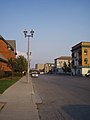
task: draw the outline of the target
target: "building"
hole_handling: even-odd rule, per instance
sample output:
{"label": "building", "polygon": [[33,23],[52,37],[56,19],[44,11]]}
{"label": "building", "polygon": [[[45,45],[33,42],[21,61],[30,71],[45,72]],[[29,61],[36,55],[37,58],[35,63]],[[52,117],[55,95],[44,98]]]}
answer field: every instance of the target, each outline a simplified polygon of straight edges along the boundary
{"label": "building", "polygon": [[55,65],[54,63],[48,63],[44,64],[44,72],[47,73],[52,73],[54,69]]}
{"label": "building", "polygon": [[62,56],[60,57],[59,57],[55,59],[54,58],[55,64],[55,72],[58,73],[64,73],[63,69],[62,69],[64,65],[64,63],[68,66],[71,62],[72,61],[72,57],[70,56]]}
{"label": "building", "polygon": [[72,50],[72,74],[75,75],[83,75],[84,76],[88,71],[89,69],[90,71],[90,42],[80,42],[80,43],[75,45],[74,47],[73,45],[71,52]]}
{"label": "building", "polygon": [[43,71],[44,73],[44,64],[36,64],[35,66],[35,70],[36,69],[39,71]]}
{"label": "building", "polygon": [[8,61],[0,52],[0,71],[3,71],[3,69],[7,69],[7,61]]}
{"label": "building", "polygon": [[9,42],[6,40],[0,35],[0,68],[4,71],[11,71],[11,70],[8,66],[7,64],[8,60],[8,59],[13,58],[15,59],[16,57],[16,44],[15,40],[11,40],[12,42],[13,44],[14,42],[14,46],[11,45],[10,42]]}
{"label": "building", "polygon": [[13,47],[15,55],[16,53],[16,41],[14,40],[6,40],[8,43],[9,44]]}

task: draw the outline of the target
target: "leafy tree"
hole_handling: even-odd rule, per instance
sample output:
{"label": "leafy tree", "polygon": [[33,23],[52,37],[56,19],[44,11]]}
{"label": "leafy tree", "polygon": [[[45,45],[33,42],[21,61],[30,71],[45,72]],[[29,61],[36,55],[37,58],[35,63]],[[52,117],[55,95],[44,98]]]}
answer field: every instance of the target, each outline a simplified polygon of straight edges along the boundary
{"label": "leafy tree", "polygon": [[27,71],[27,61],[25,57],[21,55],[19,56],[18,56],[16,60],[17,64],[17,71],[22,73],[23,71]]}
{"label": "leafy tree", "polygon": [[71,72],[71,65],[69,61],[68,66],[65,61],[62,68],[65,73],[67,72]]}
{"label": "leafy tree", "polygon": [[16,64],[16,59],[11,58],[9,59],[8,60],[8,65],[12,71],[13,72],[17,71],[16,70],[17,62]]}
{"label": "leafy tree", "polygon": [[71,72],[71,63],[70,62],[68,63],[67,72]]}
{"label": "leafy tree", "polygon": [[21,55],[19,56],[15,59],[11,58],[8,60],[8,65],[11,69],[13,72],[18,72],[22,73],[23,71],[27,71],[27,61],[25,57]]}
{"label": "leafy tree", "polygon": [[67,72],[67,65],[65,61],[63,64],[63,67],[62,68],[65,73]]}

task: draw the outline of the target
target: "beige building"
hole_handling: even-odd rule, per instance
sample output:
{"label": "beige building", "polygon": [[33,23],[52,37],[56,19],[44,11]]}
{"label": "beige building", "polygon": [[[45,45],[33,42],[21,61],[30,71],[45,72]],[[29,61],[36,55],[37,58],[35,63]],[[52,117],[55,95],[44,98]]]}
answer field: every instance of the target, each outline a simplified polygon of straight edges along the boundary
{"label": "beige building", "polygon": [[64,65],[65,62],[68,67],[69,63],[71,63],[72,59],[72,57],[70,56],[62,56],[60,57],[59,57],[53,60],[55,60],[55,69],[56,73],[63,73],[63,69],[62,68]]}
{"label": "beige building", "polygon": [[89,69],[90,71],[90,42],[80,42],[80,43],[75,45],[74,47],[73,45],[71,52],[72,50],[72,74],[75,75],[83,75],[84,76],[88,71]]}
{"label": "beige building", "polygon": [[35,70],[36,69],[39,71],[44,71],[44,64],[36,64],[35,66]]}
{"label": "beige building", "polygon": [[54,63],[47,63],[45,64],[44,65],[44,72],[46,73],[53,72],[55,65]]}

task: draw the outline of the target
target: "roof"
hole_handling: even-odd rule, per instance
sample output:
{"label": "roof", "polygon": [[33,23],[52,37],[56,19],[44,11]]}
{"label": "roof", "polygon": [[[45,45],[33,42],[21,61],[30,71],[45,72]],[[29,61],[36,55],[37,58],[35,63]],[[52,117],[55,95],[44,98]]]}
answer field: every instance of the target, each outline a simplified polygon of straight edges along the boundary
{"label": "roof", "polygon": [[14,49],[16,52],[16,41],[14,40],[6,40]]}
{"label": "roof", "polygon": [[44,63],[47,64],[55,64],[53,63]]}
{"label": "roof", "polygon": [[14,50],[13,46],[11,46],[11,44],[6,41],[8,40],[5,40],[0,34],[0,40],[3,40],[12,50],[13,52]]}
{"label": "roof", "polygon": [[64,60],[72,60],[72,57],[70,56],[62,56],[55,59],[55,60],[59,59]]}
{"label": "roof", "polygon": [[81,42],[73,46],[71,51],[74,50],[79,49],[81,47],[90,47],[90,42]]}
{"label": "roof", "polygon": [[5,39],[1,36],[0,34],[0,39]]}

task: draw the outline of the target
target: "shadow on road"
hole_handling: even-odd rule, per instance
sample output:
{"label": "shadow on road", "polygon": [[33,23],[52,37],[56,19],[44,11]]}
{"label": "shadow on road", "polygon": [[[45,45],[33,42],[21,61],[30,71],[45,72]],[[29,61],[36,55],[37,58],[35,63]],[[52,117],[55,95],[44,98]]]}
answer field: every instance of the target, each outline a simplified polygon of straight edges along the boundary
{"label": "shadow on road", "polygon": [[90,105],[68,105],[63,107],[64,111],[68,114],[75,120],[90,120]]}

